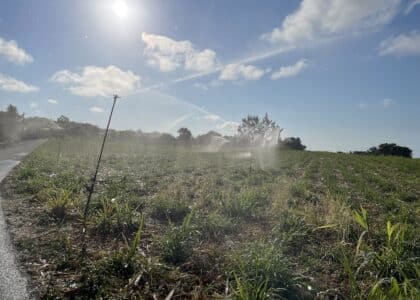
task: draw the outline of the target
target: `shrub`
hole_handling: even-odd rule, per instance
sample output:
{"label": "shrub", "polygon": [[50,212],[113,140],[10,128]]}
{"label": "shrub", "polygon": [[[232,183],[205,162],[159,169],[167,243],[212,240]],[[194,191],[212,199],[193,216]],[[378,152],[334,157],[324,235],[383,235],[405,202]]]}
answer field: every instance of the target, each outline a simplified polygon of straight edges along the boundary
{"label": "shrub", "polygon": [[280,149],[300,150],[305,150],[306,148],[306,146],[302,144],[301,139],[298,137],[288,137],[281,141],[279,144]]}
{"label": "shrub", "polygon": [[367,152],[368,154],[381,155],[399,156],[404,157],[411,158],[412,156],[412,151],[409,147],[400,146],[394,143],[384,143],[382,144],[381,144],[377,147],[371,147]]}

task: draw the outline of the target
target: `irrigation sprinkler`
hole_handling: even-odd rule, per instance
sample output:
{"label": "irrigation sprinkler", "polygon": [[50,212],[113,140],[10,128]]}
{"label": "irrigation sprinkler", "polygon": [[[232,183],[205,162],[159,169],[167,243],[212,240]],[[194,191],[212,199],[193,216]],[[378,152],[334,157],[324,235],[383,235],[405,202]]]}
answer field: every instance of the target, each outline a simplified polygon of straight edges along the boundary
{"label": "irrigation sprinkler", "polygon": [[109,130],[110,124],[115,106],[117,99],[121,97],[115,94],[113,97],[113,103],[111,111],[109,117],[106,129],[99,154],[98,160],[96,165],[96,169],[90,185],[87,189],[89,194],[88,195],[87,200],[84,211],[83,219],[82,238],[81,236],[82,244],[82,259],[85,255],[86,251],[86,243],[85,239],[86,231],[86,227],[87,219],[89,211],[89,207],[94,190],[100,165],[102,158],[104,148]]}

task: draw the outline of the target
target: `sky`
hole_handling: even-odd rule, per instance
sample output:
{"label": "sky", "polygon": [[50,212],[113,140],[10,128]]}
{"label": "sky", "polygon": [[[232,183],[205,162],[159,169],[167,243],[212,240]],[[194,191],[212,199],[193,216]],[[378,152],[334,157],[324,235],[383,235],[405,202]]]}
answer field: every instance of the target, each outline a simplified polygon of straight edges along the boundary
{"label": "sky", "polygon": [[215,130],[224,134],[233,134],[242,118],[249,114],[268,115],[284,129],[283,136],[299,136],[310,150],[343,151],[364,150],[384,142],[394,142],[411,148],[417,158],[420,153],[420,0],[315,0],[289,1],[267,0],[263,1],[181,0],[168,1],[154,0],[1,0],[0,5],[0,110],[12,104],[27,115],[54,118],[65,115],[74,120],[105,126],[114,93],[120,95],[112,123],[112,128],[175,133],[181,127],[188,127],[195,135]]}

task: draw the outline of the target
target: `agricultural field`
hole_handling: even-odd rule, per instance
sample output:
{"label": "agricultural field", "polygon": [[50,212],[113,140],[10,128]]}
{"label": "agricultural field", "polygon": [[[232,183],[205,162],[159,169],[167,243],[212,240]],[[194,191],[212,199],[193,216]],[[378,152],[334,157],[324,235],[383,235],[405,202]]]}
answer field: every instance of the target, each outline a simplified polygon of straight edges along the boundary
{"label": "agricultural field", "polygon": [[270,149],[262,150],[203,152],[198,148],[175,147],[164,148],[132,142],[110,141],[107,145],[89,213],[86,237],[86,255],[82,255],[82,222],[87,193],[97,157],[99,140],[90,141],[70,137],[50,140],[23,161],[2,184],[2,192],[9,200],[4,203],[4,209],[20,260],[31,280],[32,295],[45,299],[80,298],[123,299],[195,299],[222,298],[251,299],[351,299],[419,299],[420,160],[403,158]]}

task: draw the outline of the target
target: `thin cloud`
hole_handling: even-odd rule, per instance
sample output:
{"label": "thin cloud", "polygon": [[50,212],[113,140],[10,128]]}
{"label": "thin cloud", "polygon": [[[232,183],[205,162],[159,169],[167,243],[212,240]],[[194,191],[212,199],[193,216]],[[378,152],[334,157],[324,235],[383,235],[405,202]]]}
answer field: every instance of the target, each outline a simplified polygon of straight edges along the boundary
{"label": "thin cloud", "polygon": [[388,108],[393,105],[393,100],[388,98],[384,99],[383,98],[382,104],[384,108]]}
{"label": "thin cloud", "polygon": [[1,90],[9,92],[15,92],[24,93],[35,92],[39,90],[39,88],[38,87],[33,85],[27,84],[12,77],[7,76],[0,73],[0,90]]}
{"label": "thin cloud", "polygon": [[168,125],[166,127],[163,131],[166,132],[170,131],[178,125],[182,123],[184,121],[194,116],[196,114],[193,112],[182,115],[174,120]]}
{"label": "thin cloud", "polygon": [[393,20],[397,14],[402,0],[396,0],[353,1],[343,0],[332,1],[324,0],[315,1],[311,0],[303,0],[296,11],[286,17],[280,27],[276,27],[271,31],[262,35],[261,38],[273,44],[296,45],[300,45],[305,42],[346,34],[351,34],[375,30],[387,24]]}
{"label": "thin cloud", "polygon": [[383,56],[387,55],[402,56],[409,56],[420,55],[420,33],[414,31],[407,34],[401,34],[397,36],[394,36],[382,41],[379,48],[379,54]]}
{"label": "thin cloud", "polygon": [[187,113],[179,117],[172,121],[161,130],[164,131],[169,131],[181,123],[191,118],[199,116],[199,117],[203,116],[204,119],[211,121],[215,123],[215,128],[223,131],[228,134],[233,134],[237,129],[239,123],[233,121],[227,120],[220,116],[212,113],[203,108],[198,106],[183,99],[158,91],[154,91],[154,92],[170,101],[175,104],[183,105],[189,108],[190,112]]}
{"label": "thin cloud", "polygon": [[[295,46],[283,46],[275,49],[262,52],[250,55],[226,64],[226,65],[233,64],[239,65],[242,64],[247,64],[265,60],[267,59],[295,49]],[[220,64],[219,66],[207,72],[197,73],[178,78],[170,82],[168,84],[183,82],[192,80],[211,75],[219,72],[223,70],[225,66]]]}
{"label": "thin cloud", "polygon": [[[151,90],[158,89],[164,86],[194,80],[221,72],[227,65],[232,64],[238,65],[243,64],[248,64],[256,62],[261,61],[274,57],[292,50],[296,48],[294,45],[285,45],[281,46],[278,46],[274,49],[263,51],[259,53],[254,53],[244,57],[225,64],[219,64],[212,69],[205,72],[200,72],[180,77],[168,82],[151,85],[147,87],[142,88],[135,91],[136,94],[143,93]],[[211,86],[220,86],[222,82],[215,80],[209,85],[204,85],[200,87],[204,88]]]}
{"label": "thin cloud", "polygon": [[218,121],[222,118],[220,116],[213,114],[209,114],[205,116],[204,115],[204,119],[211,121]]}
{"label": "thin cloud", "polygon": [[7,41],[0,37],[0,55],[3,56],[9,61],[13,63],[20,64],[24,64],[33,62],[33,57],[29,54],[23,49],[19,47],[15,40]]}
{"label": "thin cloud", "polygon": [[266,71],[257,67],[253,65],[237,64],[229,64],[225,67],[224,67],[220,74],[219,79],[221,80],[230,81],[241,80],[239,79],[248,80],[257,80],[261,78],[266,72]]}
{"label": "thin cloud", "polygon": [[358,106],[359,109],[364,110],[368,108],[369,107],[367,103],[363,102],[361,103],[359,103]]}
{"label": "thin cloud", "polygon": [[149,65],[156,67],[163,72],[170,72],[180,68],[188,71],[201,72],[207,72],[215,68],[218,64],[216,56],[216,52],[210,49],[198,50],[195,47],[189,40],[177,41],[165,36],[150,34],[143,32],[141,37],[146,46],[144,53],[148,58]]}
{"label": "thin cloud", "polygon": [[279,79],[292,77],[296,76],[304,70],[308,65],[308,63],[303,59],[299,60],[295,64],[287,66],[283,66],[277,71],[272,73],[271,79],[274,80]]}
{"label": "thin cloud", "polygon": [[415,7],[416,6],[420,4],[420,0],[414,0],[408,4],[404,12],[405,15],[408,15]]}
{"label": "thin cloud", "polygon": [[91,107],[89,110],[91,111],[89,112],[96,113],[103,113],[104,111],[104,109],[100,107],[96,106]]}
{"label": "thin cloud", "polygon": [[54,99],[49,99],[46,101],[50,104],[51,104],[55,105],[58,104],[58,101]]}
{"label": "thin cloud", "polygon": [[207,85],[203,83],[201,83],[197,82],[193,84],[194,87],[204,90],[208,90],[208,85]]}

